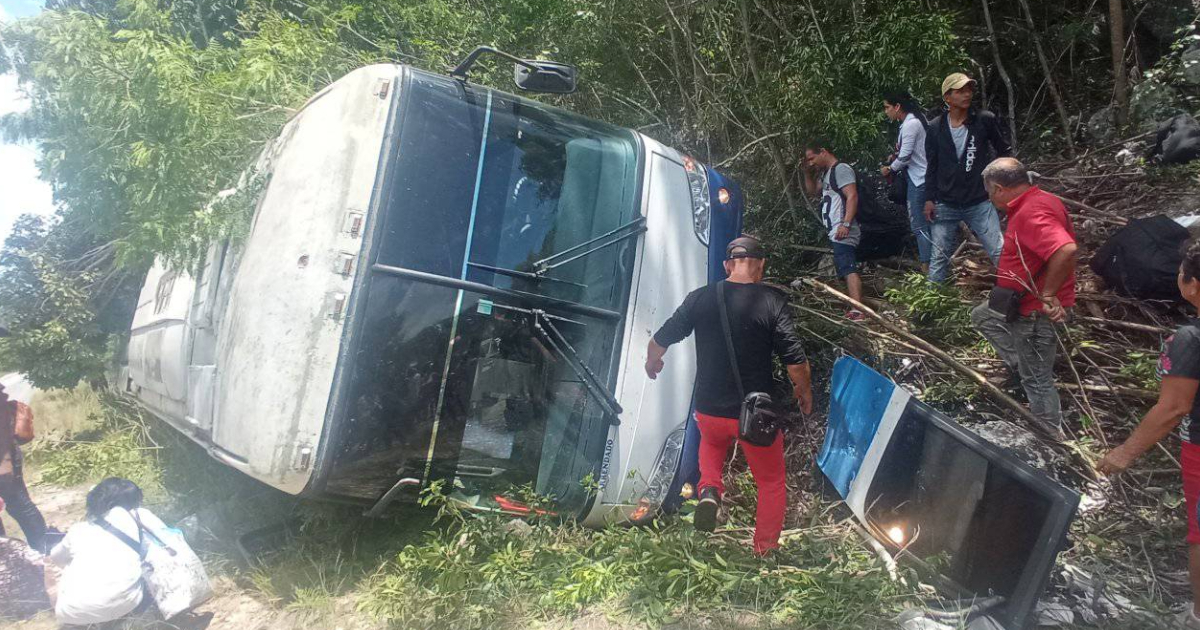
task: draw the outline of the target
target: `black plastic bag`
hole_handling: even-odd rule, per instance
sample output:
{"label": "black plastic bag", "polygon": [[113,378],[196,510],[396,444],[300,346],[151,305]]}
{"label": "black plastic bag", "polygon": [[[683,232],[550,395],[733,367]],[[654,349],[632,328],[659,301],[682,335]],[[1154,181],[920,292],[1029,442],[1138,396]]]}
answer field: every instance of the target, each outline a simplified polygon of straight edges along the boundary
{"label": "black plastic bag", "polygon": [[1096,252],[1090,263],[1091,268],[1101,277],[1109,288],[1122,295],[1145,299],[1181,300],[1176,281],[1178,271],[1182,258],[1180,248],[1189,236],[1189,231],[1167,216],[1158,216],[1131,220],[1128,225],[1117,232]]}

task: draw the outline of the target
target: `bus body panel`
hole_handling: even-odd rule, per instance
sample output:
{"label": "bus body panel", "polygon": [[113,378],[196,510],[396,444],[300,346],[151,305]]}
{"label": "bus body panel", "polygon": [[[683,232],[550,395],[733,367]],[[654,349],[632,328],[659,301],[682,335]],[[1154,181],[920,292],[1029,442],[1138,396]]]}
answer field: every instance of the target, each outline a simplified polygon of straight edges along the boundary
{"label": "bus body panel", "polygon": [[307,483],[312,455],[321,432],[342,337],[343,313],[361,246],[361,226],[367,212],[378,164],[382,135],[397,74],[396,66],[378,65],[356,70],[313,100],[284,129],[270,159],[270,179],[239,260],[217,336],[212,440],[225,453],[246,462],[247,473],[291,493],[299,493]]}
{"label": "bus body panel", "polygon": [[128,352],[130,385],[151,410],[161,416],[169,416],[174,422],[183,422],[186,414],[187,379],[187,358],[190,335],[186,325],[194,283],[189,275],[169,270],[157,264],[149,271],[140,296],[132,324]]}
{"label": "bus body panel", "polygon": [[[531,397],[549,391],[557,414],[538,450],[547,464],[534,479],[539,488],[556,474],[559,493],[581,485],[580,473],[594,466],[601,489],[594,501],[578,503],[588,524],[628,515],[651,493],[658,506],[674,478],[694,392],[695,342],[689,338],[668,354],[668,368],[653,382],[644,375],[646,343],[689,292],[708,283],[709,251],[694,228],[693,195],[684,156],[640,134],[602,125],[541,104],[390,64],[357,69],[314,96],[259,158],[258,171],[270,175],[243,244],[215,243],[193,277],[156,266],[148,275],[131,330],[127,388],[144,406],[207,448],[215,458],[283,491],[336,499],[380,500],[380,494],[339,491],[312,471],[334,469],[339,452],[351,462],[344,437],[348,429],[364,429],[364,415],[379,398],[358,389],[364,371],[359,358],[381,348],[379,337],[351,345],[352,333],[373,320],[354,310],[369,273],[383,289],[390,283],[409,293],[380,293],[387,314],[417,332],[431,301],[412,303],[414,297],[459,293],[458,304],[426,322],[431,331],[461,320],[462,326],[424,374],[443,384],[385,380],[371,385],[387,396],[404,397],[417,390],[437,393],[433,433],[421,442],[422,486],[438,477],[438,468],[477,479],[508,464],[487,450],[504,434],[524,435],[521,417],[544,403]],[[470,226],[481,232],[478,245],[468,244],[452,275],[382,259],[363,242],[375,228],[389,239],[421,222],[407,214],[389,228],[380,223],[394,209],[416,208],[449,221],[451,191],[421,195],[397,173],[407,163],[417,173],[463,159],[474,186]],[[553,271],[554,281],[535,283],[489,275],[485,266],[517,267],[529,248],[530,258],[559,252],[631,219],[630,211],[645,217],[646,234]],[[556,324],[599,373],[623,409],[618,426],[595,426],[597,405],[546,341],[525,324],[539,317],[546,308]],[[403,154],[402,127],[410,109],[435,107],[438,86],[442,97],[471,103],[470,119],[448,121],[480,155],[473,158],[444,143]],[[497,250],[488,249],[508,222],[519,221],[527,209],[552,213],[554,232],[529,232]],[[396,436],[412,435],[429,418],[390,412],[382,420]],[[390,461],[372,472],[382,490],[406,483],[410,474]],[[571,437],[570,428],[586,412],[595,437]],[[401,76],[421,78],[426,93],[401,88]],[[501,377],[480,377],[486,366],[507,366]],[[609,224],[582,222],[603,209]],[[611,292],[610,310],[589,306]],[[556,450],[574,449],[578,454],[556,460]],[[497,394],[492,389],[519,385],[524,390]],[[434,235],[420,228],[416,248]],[[330,402],[341,391],[345,410]],[[572,287],[593,288],[570,298]],[[562,310],[574,299],[582,310]],[[437,130],[416,126],[419,135]]]}
{"label": "bus body panel", "polygon": [[690,292],[706,284],[708,250],[695,233],[692,221],[692,204],[683,158],[679,153],[643,136],[646,162],[642,207],[648,229],[640,244],[624,336],[623,359],[617,380],[616,395],[625,410],[623,424],[611,428],[601,476],[602,494],[584,521],[596,525],[614,516],[613,506],[628,506],[616,512],[629,512],[647,489],[668,435],[684,427],[690,409],[695,378],[695,341],[690,337],[672,348],[666,358],[667,366],[653,382],[644,373],[645,350],[651,337]]}

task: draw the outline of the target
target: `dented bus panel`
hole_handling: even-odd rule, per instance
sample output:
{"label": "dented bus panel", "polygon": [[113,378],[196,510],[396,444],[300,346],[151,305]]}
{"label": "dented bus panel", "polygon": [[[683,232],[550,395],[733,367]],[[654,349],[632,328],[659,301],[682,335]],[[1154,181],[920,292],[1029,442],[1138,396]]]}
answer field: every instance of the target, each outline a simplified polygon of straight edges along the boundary
{"label": "dented bus panel", "polygon": [[131,330],[125,389],[145,406],[232,467],[288,493],[360,503],[374,514],[440,480],[460,502],[483,509],[512,509],[506,494],[521,486],[555,498],[561,510],[595,524],[657,511],[695,462],[687,436],[695,371],[694,349],[681,347],[671,369],[651,385],[642,372],[647,339],[687,293],[707,283],[721,257],[713,257],[741,228],[741,197],[735,185],[703,165],[643,135],[505,93],[396,64],[357,69],[312,98],[264,152],[257,167],[256,209],[248,237],[212,245],[202,265],[189,275],[157,266],[148,274]]}

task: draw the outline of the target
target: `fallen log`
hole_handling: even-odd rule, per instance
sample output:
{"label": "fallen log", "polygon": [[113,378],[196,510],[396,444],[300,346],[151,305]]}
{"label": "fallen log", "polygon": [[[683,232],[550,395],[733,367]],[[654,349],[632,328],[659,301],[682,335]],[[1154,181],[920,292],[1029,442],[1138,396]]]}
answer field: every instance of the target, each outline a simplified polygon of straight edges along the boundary
{"label": "fallen log", "polygon": [[1116,226],[1124,226],[1128,224],[1128,219],[1107,211],[1101,210],[1092,206],[1056,194],[1056,195],[1065,205],[1091,213],[1093,219],[1109,223]]}

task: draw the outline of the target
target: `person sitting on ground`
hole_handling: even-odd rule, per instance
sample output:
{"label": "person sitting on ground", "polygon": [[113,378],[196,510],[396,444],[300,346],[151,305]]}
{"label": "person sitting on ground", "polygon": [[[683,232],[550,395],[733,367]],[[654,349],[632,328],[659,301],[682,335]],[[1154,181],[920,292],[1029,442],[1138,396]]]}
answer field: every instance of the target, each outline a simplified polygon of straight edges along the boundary
{"label": "person sitting on ground", "polygon": [[[805,149],[805,155],[802,165],[806,189],[811,196],[821,190],[821,214],[832,246],[834,263],[838,276],[845,279],[850,297],[862,303],[862,283],[857,260],[857,247],[861,238],[861,230],[856,217],[859,205],[858,189],[854,169],[849,165],[841,162],[827,147],[827,143],[817,142]],[[847,313],[847,318],[854,321],[860,321],[865,317],[860,310],[851,308]]]}
{"label": "person sitting on ground", "polygon": [[[724,266],[729,279],[693,291],[649,341],[645,369],[652,381],[663,369],[666,350],[695,332],[697,361],[695,416],[702,440],[699,449],[699,502],[693,519],[697,529],[710,532],[715,528],[724,486],[722,477],[728,449],[736,441],[740,443],[758,489],[754,551],[761,556],[778,547],[786,511],[786,475],[782,436],[778,431],[771,446],[758,446],[739,439],[739,416],[743,399],[741,392],[770,392],[774,389],[772,353],[777,354],[785,365],[802,411],[807,414],[812,410],[811,371],[793,324],[787,299],[781,291],[761,283],[766,255],[756,238],[745,236],[733,240],[727,247]],[[724,291],[730,331],[728,343],[717,299]],[[727,347],[732,346],[742,385],[740,388]]]}
{"label": "person sitting on ground", "polygon": [[24,620],[52,607],[50,596],[47,591],[45,561],[45,557],[21,540],[0,535],[0,620]]}
{"label": "person sitting on ground", "polygon": [[153,531],[162,531],[166,527],[153,513],[142,507],[143,493],[137,485],[127,479],[108,478],[96,485],[88,494],[86,500],[86,520],[71,527],[62,541],[51,551],[51,560],[63,567],[55,610],[58,622],[68,625],[82,625],[108,622],[135,615],[152,614],[153,600],[145,591],[142,569],[142,558],[127,541],[144,541],[141,525]]}
{"label": "person sitting on ground", "polygon": [[884,93],[884,112],[888,119],[901,122],[896,152],[889,160],[890,164],[883,166],[880,172],[885,176],[906,177],[906,202],[912,230],[917,242],[919,259],[923,272],[928,273],[931,251],[930,223],[924,214],[927,160],[925,150],[926,128],[927,123],[918,103],[909,93],[896,91]]}
{"label": "person sitting on ground", "polygon": [[[23,476],[23,462],[19,446],[30,442],[34,437],[33,415],[29,406],[22,402],[10,399],[4,387],[0,384],[0,498],[7,506],[8,512],[20,526],[29,545],[41,553],[46,553],[47,524],[30,496]],[[0,325],[0,336],[7,336],[7,330]]]}
{"label": "person sitting on ground", "polygon": [[[1200,528],[1197,511],[1200,506],[1200,398],[1196,396],[1200,383],[1200,319],[1193,318],[1179,328],[1163,343],[1156,374],[1161,381],[1157,403],[1149,410],[1132,433],[1124,442],[1107,453],[1097,465],[1097,470],[1104,474],[1119,474],[1131,467],[1136,460],[1179,426],[1182,445],[1180,459],[1187,520],[1188,569],[1194,602],[1180,616],[1180,627],[1200,630]],[[1194,237],[1184,245],[1184,254],[1177,278],[1177,285],[1183,298],[1195,309],[1200,309],[1200,239]]]}
{"label": "person sitting on ground", "polygon": [[946,113],[930,122],[926,137],[926,193],[925,214],[931,225],[932,248],[928,277],[930,281],[941,283],[950,278],[951,258],[957,249],[960,222],[965,222],[979,240],[993,264],[998,264],[1003,244],[998,214],[990,201],[981,176],[982,167],[990,162],[989,146],[996,157],[1011,156],[1011,146],[1002,134],[996,116],[990,112],[973,110],[972,105],[976,82],[965,74],[955,73],[948,76],[942,84],[942,95],[947,108]]}
{"label": "person sitting on ground", "polygon": [[1054,379],[1054,366],[1058,344],[1055,324],[1066,320],[1067,310],[1075,304],[1075,270],[1078,254],[1074,230],[1065,206],[1057,197],[1031,185],[1027,168],[1014,158],[1000,158],[988,165],[982,174],[991,202],[1008,214],[1008,223],[995,286],[988,300],[973,309],[972,320],[977,330],[991,343],[1011,374],[1018,375],[1034,415],[1054,434],[1061,434],[1062,410]]}

